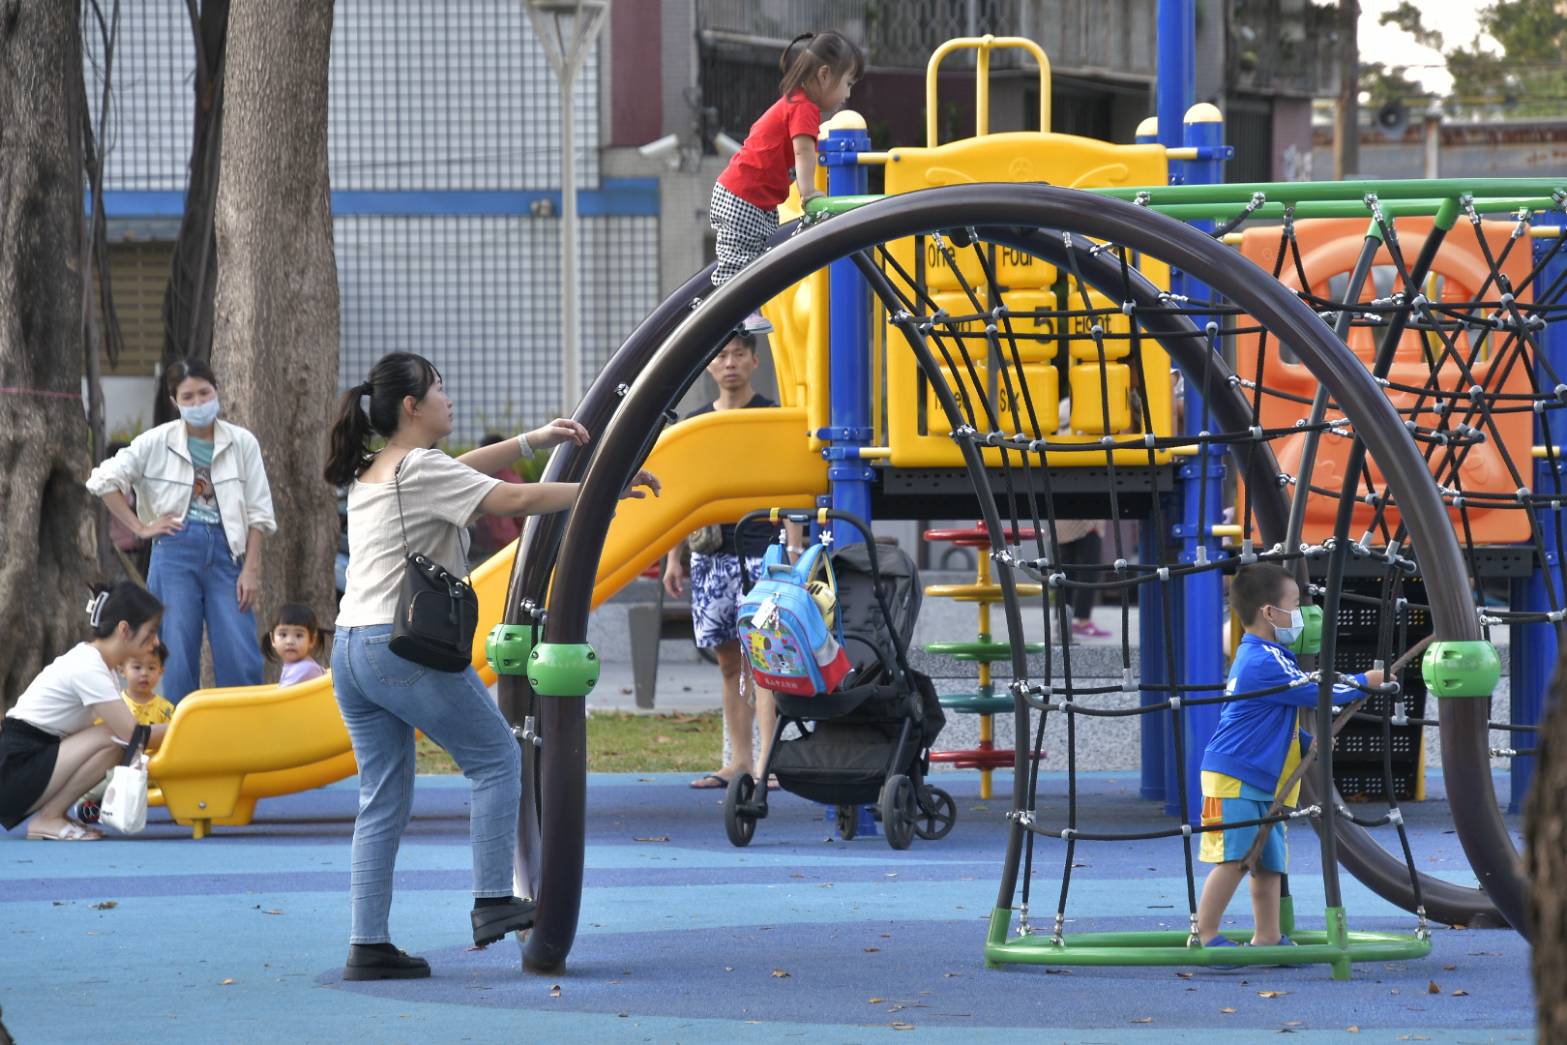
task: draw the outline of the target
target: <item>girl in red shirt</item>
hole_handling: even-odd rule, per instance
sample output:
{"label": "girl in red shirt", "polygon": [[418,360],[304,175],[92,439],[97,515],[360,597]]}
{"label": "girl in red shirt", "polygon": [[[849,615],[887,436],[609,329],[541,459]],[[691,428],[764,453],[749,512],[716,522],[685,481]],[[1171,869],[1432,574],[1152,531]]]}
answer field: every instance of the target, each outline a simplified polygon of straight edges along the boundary
{"label": "girl in red shirt", "polygon": [[796,36],[781,56],[780,98],[752,126],[741,149],[731,159],[712,190],[709,214],[717,239],[717,266],[711,280],[720,287],[764,251],[767,240],[779,225],[776,208],[788,198],[791,175],[800,188],[802,203],[822,194],[815,187],[818,130],[823,115],[832,115],[846,103],[852,86],[864,72],[864,57],[858,46],[836,31]]}

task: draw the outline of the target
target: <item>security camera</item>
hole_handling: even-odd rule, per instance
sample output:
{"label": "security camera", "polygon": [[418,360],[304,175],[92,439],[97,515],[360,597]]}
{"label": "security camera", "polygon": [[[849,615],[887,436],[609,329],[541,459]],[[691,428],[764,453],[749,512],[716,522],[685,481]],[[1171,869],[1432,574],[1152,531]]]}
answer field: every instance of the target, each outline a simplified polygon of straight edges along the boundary
{"label": "security camera", "polygon": [[725,158],[731,157],[740,151],[743,144],[723,131],[719,131],[713,138],[713,143],[718,153]]}
{"label": "security camera", "polygon": [[661,160],[672,169],[677,168],[680,162],[680,140],[676,134],[672,133],[638,147],[638,153],[645,158]]}

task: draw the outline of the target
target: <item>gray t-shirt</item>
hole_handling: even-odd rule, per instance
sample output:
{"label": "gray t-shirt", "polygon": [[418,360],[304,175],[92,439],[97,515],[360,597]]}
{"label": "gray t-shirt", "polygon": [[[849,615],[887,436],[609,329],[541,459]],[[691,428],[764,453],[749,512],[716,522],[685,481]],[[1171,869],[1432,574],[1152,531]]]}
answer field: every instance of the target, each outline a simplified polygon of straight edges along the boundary
{"label": "gray t-shirt", "polygon": [[[466,528],[473,520],[483,499],[500,481],[458,462],[441,450],[410,450],[402,464],[398,480],[409,551],[422,553],[456,575],[466,574]],[[339,605],[338,628],[392,624],[406,561],[394,482],[370,483],[357,480],[349,488],[347,501],[349,558],[346,589]]]}

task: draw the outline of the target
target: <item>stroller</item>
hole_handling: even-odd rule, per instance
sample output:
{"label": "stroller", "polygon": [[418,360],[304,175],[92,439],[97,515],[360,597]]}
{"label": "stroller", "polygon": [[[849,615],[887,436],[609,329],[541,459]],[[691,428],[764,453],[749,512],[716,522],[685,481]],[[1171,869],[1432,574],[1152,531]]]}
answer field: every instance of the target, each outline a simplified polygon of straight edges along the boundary
{"label": "stroller", "polygon": [[[845,840],[854,836],[860,806],[873,803],[888,843],[894,849],[907,849],[915,836],[933,841],[949,833],[956,819],[956,805],[949,793],[926,783],[930,748],[946,722],[931,679],[909,668],[907,650],[922,598],[917,569],[906,553],[893,546],[877,544],[865,523],[853,515],[830,510],[773,512],[752,512],[741,521],[740,528],[764,519],[802,523],[842,520],[858,529],[866,541],[833,550],[829,559],[837,580],[836,607],[850,670],[832,691],[805,696],[774,692],[778,715],[769,750],[756,779],[775,774],[782,789],[812,801],[837,806],[837,830]],[[768,811],[767,792],[747,773],[731,780],[723,806],[727,836],[734,846],[746,846]],[[783,734],[792,725],[799,735],[785,740]]]}

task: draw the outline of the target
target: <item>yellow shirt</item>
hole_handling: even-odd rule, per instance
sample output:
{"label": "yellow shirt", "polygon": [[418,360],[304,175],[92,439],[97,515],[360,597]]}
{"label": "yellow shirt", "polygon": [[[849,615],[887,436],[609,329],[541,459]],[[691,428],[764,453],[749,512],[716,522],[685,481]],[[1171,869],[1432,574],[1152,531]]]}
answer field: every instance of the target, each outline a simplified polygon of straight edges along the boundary
{"label": "yellow shirt", "polygon": [[[1242,797],[1242,789],[1246,786],[1240,779],[1214,771],[1202,771],[1201,776],[1202,794],[1207,797],[1226,798]],[[1274,788],[1274,796],[1278,796],[1285,783],[1295,771],[1301,761],[1299,716],[1295,720],[1289,742],[1286,747],[1286,759]],[[1297,780],[1288,794],[1283,797],[1280,805],[1285,808],[1294,808],[1298,803],[1300,784]]]}
{"label": "yellow shirt", "polygon": [[[137,724],[150,726],[170,722],[175,712],[175,706],[163,697],[154,695],[152,699],[144,703],[139,702],[131,697],[128,692],[122,692],[121,697],[131,712]],[[95,724],[101,723],[103,719],[96,719]]]}

